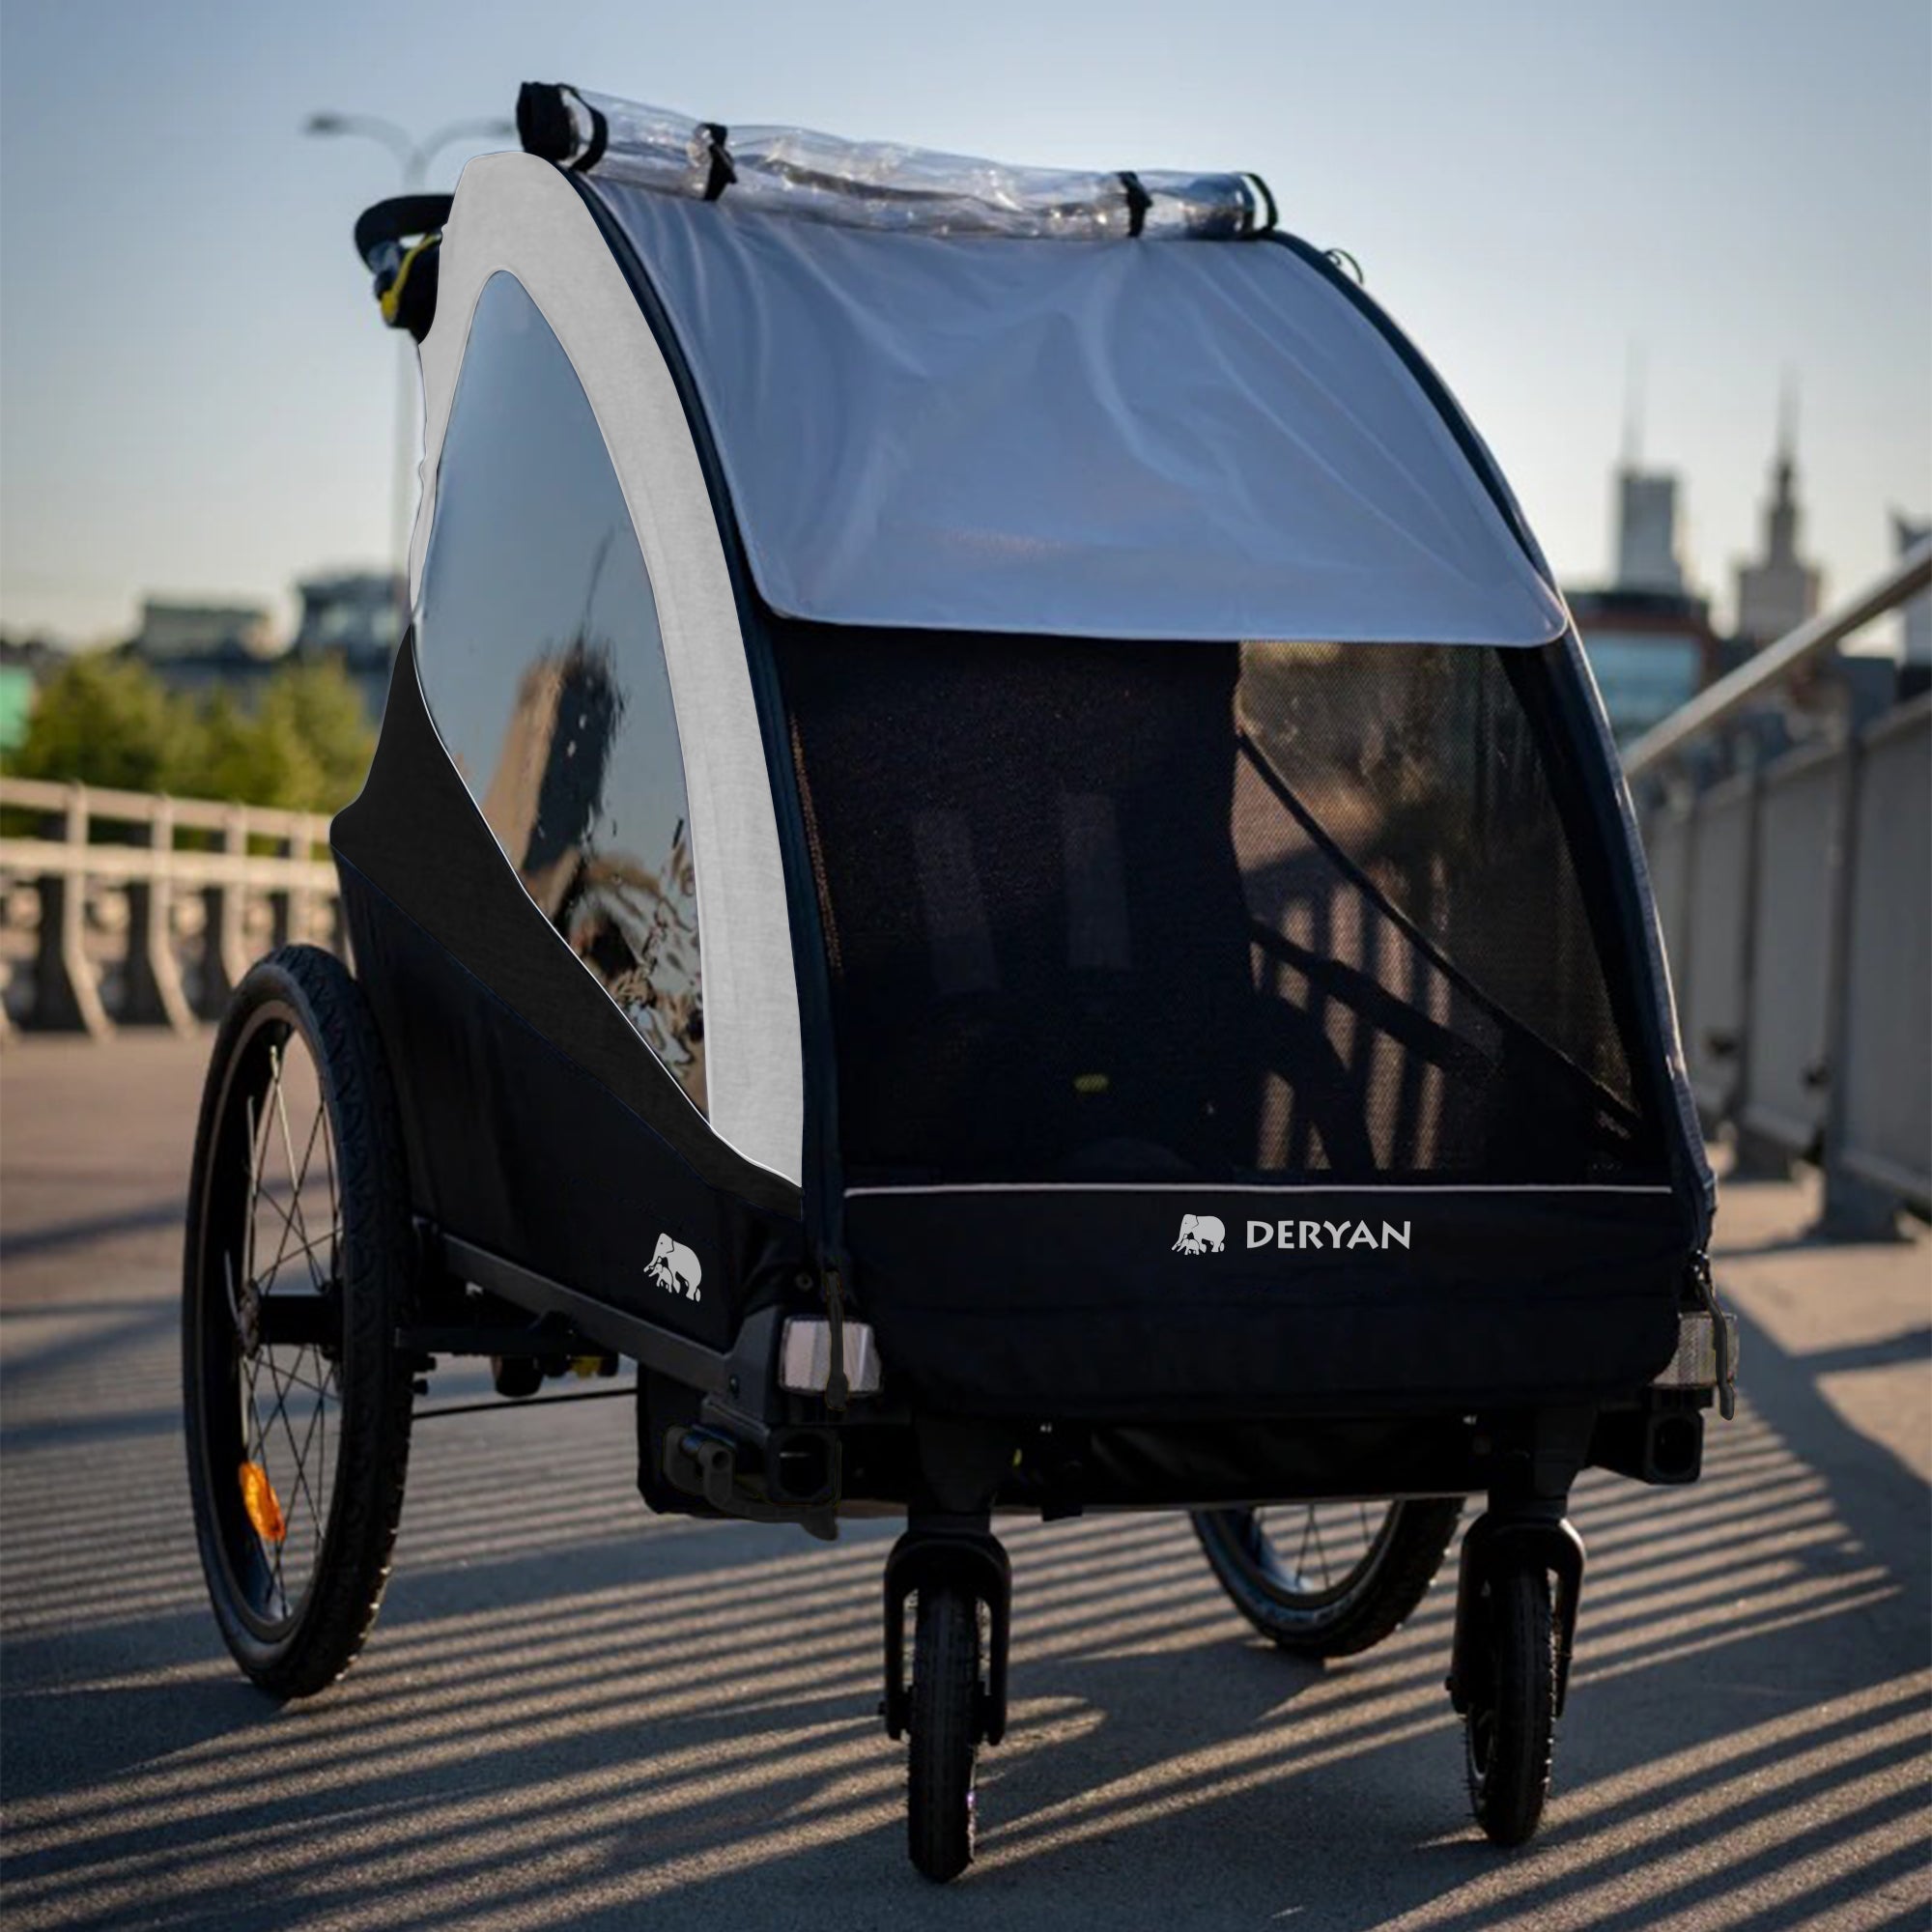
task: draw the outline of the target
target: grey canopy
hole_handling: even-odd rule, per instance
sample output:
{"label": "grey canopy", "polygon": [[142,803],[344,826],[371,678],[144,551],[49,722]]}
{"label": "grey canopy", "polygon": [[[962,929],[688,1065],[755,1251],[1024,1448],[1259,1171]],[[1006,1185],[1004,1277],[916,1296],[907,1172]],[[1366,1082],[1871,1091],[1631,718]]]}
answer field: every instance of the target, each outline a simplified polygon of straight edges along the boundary
{"label": "grey canopy", "polygon": [[710,422],[758,592],[781,614],[832,624],[1154,639],[1294,639],[1537,646],[1562,634],[1566,614],[1414,376],[1348,297],[1286,246],[1259,240],[1176,246],[907,235],[817,223],[593,181],[666,306]]}

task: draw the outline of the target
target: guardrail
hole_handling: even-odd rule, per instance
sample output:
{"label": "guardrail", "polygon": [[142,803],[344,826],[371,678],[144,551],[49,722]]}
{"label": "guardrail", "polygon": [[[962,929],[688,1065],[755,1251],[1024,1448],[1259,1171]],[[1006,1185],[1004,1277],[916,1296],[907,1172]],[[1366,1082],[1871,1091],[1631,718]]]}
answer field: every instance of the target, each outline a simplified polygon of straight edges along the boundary
{"label": "guardrail", "polygon": [[294,938],[339,945],[335,873],[327,853],[327,819],[321,815],[18,779],[0,779],[0,810],[10,822],[32,813],[42,822],[38,836],[0,836],[0,894],[4,894],[5,1024],[110,1037],[118,1022],[165,1025],[184,1032],[215,1015],[255,956]]}
{"label": "guardrail", "polygon": [[1861,729],[1841,721],[1836,732],[1698,789],[1666,783],[1681,758],[1847,637],[1932,585],[1932,540],[1923,541],[1861,594],[1788,635],[1638,740],[1626,756],[1626,771],[1653,799],[1639,814],[1682,1024],[1691,1085],[1707,1125],[1734,1133],[1740,1174],[1784,1171],[1795,1157],[1818,1162],[1826,1178],[1824,1229],[1852,1236],[1890,1231],[1900,1208],[1932,1212],[1932,694],[1904,701]]}

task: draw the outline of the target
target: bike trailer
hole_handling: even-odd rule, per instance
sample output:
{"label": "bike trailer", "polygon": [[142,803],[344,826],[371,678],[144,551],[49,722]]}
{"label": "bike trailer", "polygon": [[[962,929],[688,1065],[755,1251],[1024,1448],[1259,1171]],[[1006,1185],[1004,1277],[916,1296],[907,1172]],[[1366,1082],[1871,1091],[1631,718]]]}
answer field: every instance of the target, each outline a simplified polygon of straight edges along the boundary
{"label": "bike trailer", "polygon": [[[284,957],[216,1052],[189,1239],[190,1389],[249,1350],[309,1348],[348,1403],[359,1307],[377,1307],[404,1374],[460,1352],[493,1354],[506,1394],[577,1358],[638,1362],[639,1485],[653,1508],[836,1527],[842,1512],[892,1505],[911,1518],[887,1571],[887,1722],[911,1736],[914,1859],[941,1878],[970,1856],[973,1747],[1004,1727],[1009,1587],[991,1514],[1185,1505],[1236,1603],[1285,1648],[1330,1656],[1385,1635],[1423,1593],[1469,1492],[1491,1505],[1464,1544],[1452,1693],[1467,1715],[1478,1818],[1505,1841],[1535,1827],[1583,1560],[1563,1506],[1582,1466],[1688,1482],[1732,1348],[1702,1261],[1713,1203],[1630,804],[1574,624],[1495,463],[1441,381],[1337,255],[1289,234],[1258,178],[1025,170],[775,128],[730,129],[565,87],[532,85],[519,107],[525,152],[471,161],[455,195],[382,204],[357,228],[387,318],[420,341],[426,435],[404,639],[368,782],[331,830],[356,971]],[[318,1136],[369,1138],[381,1179],[362,1209],[332,1197],[327,1265],[290,1292],[251,1261],[253,1147],[297,1038],[318,1062]],[[316,1688],[288,1662],[305,1611],[233,1556],[262,1525],[235,1499],[201,1509],[212,1583],[256,1613],[252,1668],[279,1689]],[[1364,1527],[1338,1575],[1315,1580],[1268,1522],[1344,1499]],[[399,1485],[411,1406],[385,1381],[381,1458]]]}

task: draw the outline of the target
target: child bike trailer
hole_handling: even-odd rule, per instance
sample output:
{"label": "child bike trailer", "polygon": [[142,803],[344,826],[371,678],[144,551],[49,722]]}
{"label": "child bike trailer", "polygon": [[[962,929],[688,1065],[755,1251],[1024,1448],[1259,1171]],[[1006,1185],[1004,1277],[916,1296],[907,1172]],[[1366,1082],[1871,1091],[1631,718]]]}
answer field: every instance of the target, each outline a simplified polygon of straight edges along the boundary
{"label": "child bike trailer", "polygon": [[972,1857],[975,1758],[1006,1726],[1011,1594],[996,1516],[1186,1508],[1234,1604],[1285,1651],[1326,1658],[1376,1643],[1422,1598],[1471,1494],[1487,1505],[1463,1541],[1450,1684],[1481,1828],[1506,1844],[1534,1831],[1570,1669],[1584,1557],[1565,1503],[1583,1467],[1687,1483],[1732,1351],[1703,1261],[1712,1200],[1629,806],[1575,628],[1494,463],[1437,376],[1338,260],[1286,232],[1255,177],[1032,171],[776,128],[734,129],[543,84],[520,103],[526,152],[470,162],[456,194],[383,204],[357,225],[386,318],[419,340],[427,432],[404,639],[367,783],[331,829],[355,969],[305,947],[273,953],[240,987],[214,1045],[194,1163],[184,1324],[190,1478],[213,1606],[242,1669],[279,1695],[322,1690],[360,1648],[384,1583],[415,1408],[439,1364],[489,1356],[502,1398],[529,1398],[549,1375],[635,1364],[639,1488],[653,1511],[794,1522],[829,1538],[848,1514],[906,1514],[885,1570],[884,1719],[908,1745],[911,1857],[943,1880]]}

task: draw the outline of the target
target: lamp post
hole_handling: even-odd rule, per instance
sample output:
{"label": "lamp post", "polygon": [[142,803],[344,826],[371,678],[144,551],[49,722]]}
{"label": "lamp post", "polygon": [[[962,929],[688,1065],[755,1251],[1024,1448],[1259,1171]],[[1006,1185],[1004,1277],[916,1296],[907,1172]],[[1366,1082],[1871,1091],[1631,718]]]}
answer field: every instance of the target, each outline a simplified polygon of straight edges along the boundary
{"label": "lamp post", "polygon": [[[433,159],[447,146],[462,140],[497,139],[515,136],[515,125],[500,118],[471,119],[449,124],[419,142],[398,124],[374,116],[318,110],[303,123],[303,133],[319,137],[356,136],[372,139],[388,148],[399,161],[402,193],[420,192]],[[411,505],[411,472],[415,441],[415,392],[410,341],[399,341],[390,541],[391,563],[402,584],[400,600],[408,607],[407,566],[408,521]]]}

